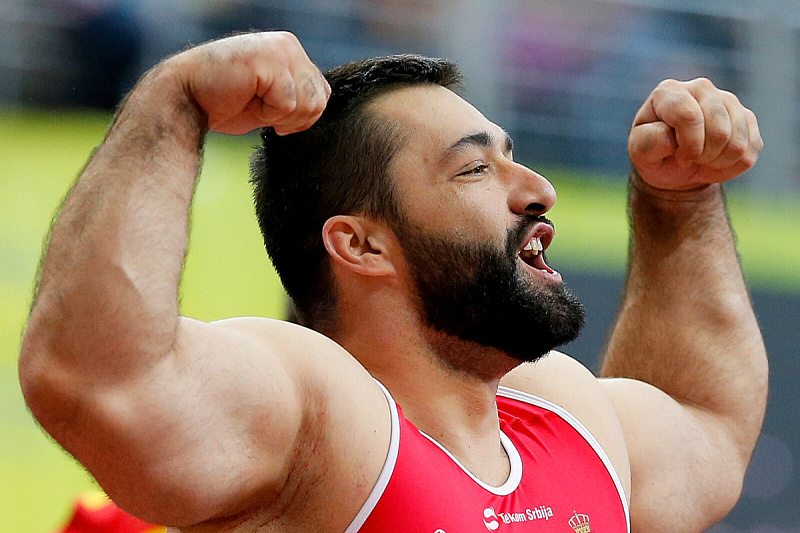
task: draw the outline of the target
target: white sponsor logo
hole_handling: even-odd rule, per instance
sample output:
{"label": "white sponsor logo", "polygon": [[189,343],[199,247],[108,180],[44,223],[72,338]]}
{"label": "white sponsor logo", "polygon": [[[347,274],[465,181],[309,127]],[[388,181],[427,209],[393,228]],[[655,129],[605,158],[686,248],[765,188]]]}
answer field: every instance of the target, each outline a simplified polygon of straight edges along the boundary
{"label": "white sponsor logo", "polygon": [[486,527],[489,531],[494,531],[498,529],[500,524],[497,520],[497,516],[493,508],[489,507],[484,510],[484,523]]}
{"label": "white sponsor logo", "polygon": [[542,505],[534,508],[528,508],[521,512],[504,512],[496,513],[492,507],[484,509],[484,524],[489,531],[495,531],[500,527],[501,523],[506,525],[516,523],[533,521],[538,520],[549,520],[553,515],[553,511],[551,507]]}

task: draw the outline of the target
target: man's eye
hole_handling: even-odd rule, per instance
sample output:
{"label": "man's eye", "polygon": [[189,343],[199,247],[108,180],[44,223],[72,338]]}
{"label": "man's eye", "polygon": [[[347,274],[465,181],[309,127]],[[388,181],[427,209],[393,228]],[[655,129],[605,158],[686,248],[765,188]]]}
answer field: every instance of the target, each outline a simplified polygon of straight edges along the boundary
{"label": "man's eye", "polygon": [[463,172],[458,175],[463,176],[471,176],[480,175],[484,173],[489,169],[489,165],[481,163],[472,166]]}

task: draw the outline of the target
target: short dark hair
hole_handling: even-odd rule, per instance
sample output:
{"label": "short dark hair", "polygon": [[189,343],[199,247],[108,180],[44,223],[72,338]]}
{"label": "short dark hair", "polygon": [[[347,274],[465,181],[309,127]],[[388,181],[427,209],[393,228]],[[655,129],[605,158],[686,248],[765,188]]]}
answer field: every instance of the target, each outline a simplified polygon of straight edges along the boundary
{"label": "short dark hair", "polygon": [[402,87],[431,84],[453,89],[460,87],[462,77],[456,64],[450,61],[414,55],[396,55],[347,63],[324,73],[333,91],[321,119],[308,130],[285,136],[278,136],[271,127],[261,131],[262,143],[250,159],[256,214],[267,251],[294,305],[301,323],[326,333],[335,331],[336,291],[329,258],[322,240],[322,227],[329,217],[341,214],[359,214],[385,221],[393,226],[404,219],[389,172],[391,159],[400,147],[401,133],[398,125],[369,111],[367,105],[381,95]]}

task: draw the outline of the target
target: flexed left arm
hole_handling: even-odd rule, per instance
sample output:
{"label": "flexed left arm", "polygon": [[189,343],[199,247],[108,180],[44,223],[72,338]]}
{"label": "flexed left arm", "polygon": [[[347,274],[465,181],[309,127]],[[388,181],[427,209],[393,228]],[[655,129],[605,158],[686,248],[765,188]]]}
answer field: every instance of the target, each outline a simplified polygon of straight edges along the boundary
{"label": "flexed left arm", "polygon": [[620,416],[630,456],[632,481],[632,524],[635,531],[701,531],[724,516],[739,498],[744,475],[763,421],[767,391],[767,361],[763,342],[742,275],[720,185],[752,167],[763,145],[755,116],[733,94],[717,89],[709,80],[699,79],[688,82],[664,81],[653,91],[637,114],[628,141],[633,168],[629,186],[632,233],[628,279],[624,295],[610,339],[602,370],[604,384]]}

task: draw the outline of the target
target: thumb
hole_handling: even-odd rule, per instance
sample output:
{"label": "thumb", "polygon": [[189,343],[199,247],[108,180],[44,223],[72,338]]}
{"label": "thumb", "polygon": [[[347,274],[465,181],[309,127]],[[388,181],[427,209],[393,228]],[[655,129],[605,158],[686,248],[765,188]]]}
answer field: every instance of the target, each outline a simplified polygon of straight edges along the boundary
{"label": "thumb", "polygon": [[631,160],[635,165],[651,166],[656,165],[666,158],[674,155],[678,146],[674,129],[661,121],[641,124],[633,127],[630,133],[628,141],[628,149]]}

